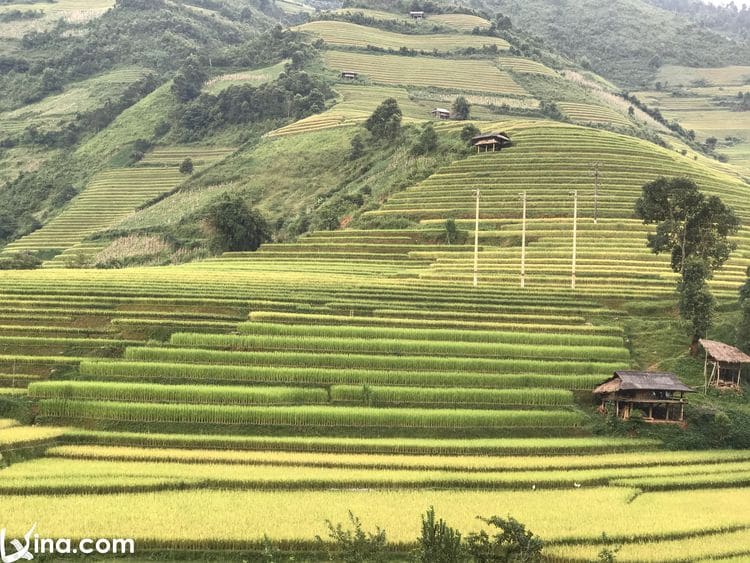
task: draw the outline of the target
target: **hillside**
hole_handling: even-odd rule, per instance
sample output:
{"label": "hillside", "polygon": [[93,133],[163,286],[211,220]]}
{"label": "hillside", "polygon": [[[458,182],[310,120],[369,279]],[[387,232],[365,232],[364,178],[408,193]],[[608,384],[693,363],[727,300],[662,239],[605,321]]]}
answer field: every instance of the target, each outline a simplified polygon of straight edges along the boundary
{"label": "hillside", "polygon": [[[601,413],[590,391],[617,370],[675,371],[686,384],[703,391],[703,360],[688,354],[689,334],[677,315],[674,274],[667,255],[654,255],[645,245],[652,230],[633,214],[643,184],[662,176],[686,176],[733,208],[743,222],[732,257],[709,283],[718,304],[710,337],[737,344],[738,292],[750,266],[750,189],[744,169],[717,160],[695,139],[623,98],[615,85],[562,53],[541,46],[523,32],[497,33],[497,19],[465,9],[442,9],[419,22],[383,2],[331,10],[303,21],[317,4],[286,1],[253,5],[253,18],[282,19],[294,28],[265,30],[233,16],[243,3],[227,2],[224,10],[165,2],[159,14],[202,24],[240,31],[237,42],[201,45],[201,55],[174,53],[153,66],[108,67],[65,85],[62,91],[0,114],[14,145],[3,158],[19,159],[17,175],[0,192],[7,218],[22,212],[38,222],[32,232],[5,228],[1,260],[19,260],[17,251],[35,252],[40,269],[0,271],[0,513],[10,537],[22,537],[31,521],[50,537],[133,537],[143,559],[358,561],[330,537],[326,522],[349,529],[351,512],[367,530],[385,529],[392,560],[407,560],[418,547],[421,515],[429,508],[463,533],[493,530],[476,517],[513,516],[544,540],[544,560],[591,561],[615,549],[617,561],[741,560],[750,555],[750,410],[745,385],[735,392],[712,389],[689,395],[683,424],[648,424],[646,411],[627,420]],[[246,202],[265,216],[273,238],[254,251],[216,252],[209,212],[221,201]],[[145,75],[154,79],[100,128],[84,129],[68,149],[36,146],[11,125],[33,123],[42,131],[78,119],[79,108],[95,108]],[[481,153],[468,144],[467,133],[504,131],[513,146]],[[378,132],[371,117],[386,99],[396,100],[403,119]],[[102,25],[138,3],[130,0],[84,25]],[[20,156],[50,159],[22,176]],[[455,119],[458,96],[470,104],[469,119]],[[451,108],[453,120],[433,118],[437,107]],[[92,84],[106,84],[114,92],[99,98]],[[70,111],[48,115],[70,98]]]}
{"label": "hillside", "polygon": [[475,0],[471,6],[491,13],[500,12],[509,17],[515,26],[531,33],[544,40],[546,44],[626,88],[636,88],[648,83],[663,65],[702,66],[724,66],[744,63],[750,59],[750,46],[746,36],[733,38],[721,30],[691,18],[689,14],[671,11],[660,6],[668,2],[649,2],[641,0],[620,0],[604,3],[593,0],[580,0],[560,2],[548,2],[544,0]]}

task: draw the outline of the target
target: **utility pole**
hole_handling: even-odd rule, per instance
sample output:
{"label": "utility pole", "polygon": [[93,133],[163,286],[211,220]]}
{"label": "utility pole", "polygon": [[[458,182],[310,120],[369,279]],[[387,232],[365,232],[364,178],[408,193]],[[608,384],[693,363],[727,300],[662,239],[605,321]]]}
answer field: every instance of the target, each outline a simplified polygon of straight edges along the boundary
{"label": "utility pole", "polygon": [[577,251],[577,231],[578,209],[578,190],[572,192],[574,199],[573,231],[573,244],[571,289],[576,290],[576,273]]}
{"label": "utility pole", "polygon": [[478,254],[479,250],[479,231],[480,209],[480,191],[478,188],[475,192],[476,196],[476,210],[475,229],[474,252],[473,286],[475,289],[478,285],[478,278],[479,256]]}
{"label": "utility pole", "polygon": [[599,208],[599,193],[600,173],[601,161],[593,163],[595,181],[594,190],[594,223],[597,224],[598,222]]}
{"label": "utility pole", "polygon": [[525,288],[526,268],[526,237],[527,215],[527,192],[525,191],[521,194],[523,203],[522,234],[521,264],[521,288]]}

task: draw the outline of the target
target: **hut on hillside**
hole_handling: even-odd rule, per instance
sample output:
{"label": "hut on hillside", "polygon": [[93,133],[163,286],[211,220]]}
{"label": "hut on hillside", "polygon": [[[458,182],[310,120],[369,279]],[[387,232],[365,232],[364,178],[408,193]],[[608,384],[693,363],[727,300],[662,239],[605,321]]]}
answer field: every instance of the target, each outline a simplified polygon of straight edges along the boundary
{"label": "hut on hillside", "polygon": [[692,388],[682,383],[676,375],[671,373],[626,371],[616,371],[613,376],[596,387],[593,392],[601,401],[600,411],[607,412],[608,407],[615,409],[615,415],[625,420],[629,419],[633,411],[637,409],[643,413],[645,421],[664,423],[683,423],[684,417],[685,393],[695,392]]}
{"label": "hut on hillside", "polygon": [[508,147],[512,146],[512,142],[509,136],[504,132],[494,132],[492,133],[477,135],[471,139],[471,145],[477,149],[477,153],[482,152],[496,152]]}
{"label": "hut on hillside", "polygon": [[436,119],[447,120],[451,118],[451,113],[448,109],[436,107],[438,108],[433,109],[431,113]]}
{"label": "hut on hillside", "polygon": [[342,79],[353,80],[357,79],[358,77],[358,73],[354,71],[351,71],[345,70],[341,72],[340,76]]}
{"label": "hut on hillside", "polygon": [[409,15],[412,19],[419,20],[423,20],[425,17],[425,12],[423,11],[411,11],[410,10]]}
{"label": "hut on hillside", "polygon": [[[700,343],[705,352],[704,373],[706,388],[710,387],[736,389],[740,388],[743,365],[750,365],[750,356],[735,347],[716,341],[701,338]],[[709,374],[709,364],[712,368]]]}

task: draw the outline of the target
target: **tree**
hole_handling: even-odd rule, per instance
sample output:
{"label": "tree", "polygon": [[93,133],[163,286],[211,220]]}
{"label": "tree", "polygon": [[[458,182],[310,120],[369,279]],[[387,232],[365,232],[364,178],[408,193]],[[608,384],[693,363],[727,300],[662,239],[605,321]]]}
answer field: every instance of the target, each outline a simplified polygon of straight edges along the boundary
{"label": "tree", "polygon": [[465,120],[469,119],[470,115],[470,105],[466,98],[462,96],[458,96],[454,101],[452,107],[452,116],[457,120]]}
{"label": "tree", "polygon": [[192,159],[188,157],[184,159],[181,163],[179,167],[179,172],[183,174],[192,174],[194,169],[194,165]]}
{"label": "tree", "polygon": [[460,137],[463,141],[468,142],[473,138],[482,133],[475,125],[471,124],[467,124],[461,129]]}
{"label": "tree", "polygon": [[242,197],[235,195],[225,195],[210,207],[206,215],[206,220],[213,234],[211,245],[215,251],[255,251],[265,242],[271,239],[270,229],[264,217],[256,210],[250,208]]}
{"label": "tree", "polygon": [[693,350],[697,349],[698,340],[706,336],[708,330],[711,326],[715,307],[715,301],[706,283],[709,276],[709,270],[704,260],[697,256],[691,256],[686,261],[681,280],[678,285],[679,299],[679,309],[681,317],[690,323],[692,335],[692,342],[691,346]]}
{"label": "tree", "polygon": [[353,137],[351,141],[349,154],[348,156],[349,160],[356,160],[360,158],[364,155],[365,150],[365,146],[361,135],[358,134]]}
{"label": "tree", "polygon": [[185,61],[174,79],[171,89],[177,98],[182,102],[187,102],[196,98],[200,95],[203,84],[207,81],[208,75],[200,61],[195,55],[191,55]]}
{"label": "tree", "polygon": [[461,560],[462,551],[461,535],[456,529],[449,527],[443,519],[436,521],[435,509],[431,507],[422,518],[422,532],[418,542],[418,560],[422,563],[455,563]]}
{"label": "tree", "polygon": [[412,154],[416,155],[416,156],[428,154],[433,151],[438,147],[438,136],[431,123],[429,123],[424,126],[416,143],[412,148]]}
{"label": "tree", "polygon": [[737,328],[737,343],[738,347],[747,353],[750,353],[750,267],[748,267],[746,272],[747,274],[747,279],[739,291],[739,300],[741,315],[739,324]]}
{"label": "tree", "polygon": [[659,178],[643,186],[642,196],[637,200],[635,208],[636,215],[646,224],[657,224],[656,234],[648,235],[648,245],[654,253],[671,252],[671,264],[674,272],[681,272],[688,257],[695,255],[703,259],[708,267],[709,275],[725,263],[737,245],[728,239],[739,230],[740,222],[735,213],[716,196],[707,197],[702,194],[693,180],[686,178]]}
{"label": "tree", "polygon": [[478,518],[485,523],[499,529],[501,532],[491,537],[484,529],[478,533],[472,533],[467,538],[467,545],[469,553],[476,563],[510,562],[517,563],[535,563],[542,560],[541,553],[545,543],[530,531],[526,529],[524,525],[510,516],[507,520],[493,515],[490,519]]}
{"label": "tree", "polygon": [[446,220],[445,225],[446,242],[449,246],[457,241],[458,235],[458,230],[455,219],[451,218]]}
{"label": "tree", "polygon": [[711,326],[715,303],[706,283],[712,276],[714,271],[725,263],[736,246],[728,237],[735,234],[741,225],[734,212],[715,196],[706,197],[699,191],[695,182],[687,178],[660,178],[643,186],[643,195],[636,203],[636,215],[647,224],[657,224],[656,234],[648,234],[648,245],[654,253],[671,252],[671,265],[673,270],[682,274],[677,288],[679,295],[679,309],[682,318],[690,323],[692,336],[691,351],[696,352],[699,338],[704,337]]}
{"label": "tree", "polygon": [[373,136],[376,140],[393,140],[398,136],[401,130],[402,112],[396,99],[392,98],[388,98],[381,103],[365,123],[365,127]]}

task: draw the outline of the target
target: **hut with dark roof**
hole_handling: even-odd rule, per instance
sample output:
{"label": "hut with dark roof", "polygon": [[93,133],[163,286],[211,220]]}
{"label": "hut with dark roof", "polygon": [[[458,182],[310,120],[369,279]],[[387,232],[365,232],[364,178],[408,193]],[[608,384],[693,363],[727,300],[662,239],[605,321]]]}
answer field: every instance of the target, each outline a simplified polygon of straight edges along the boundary
{"label": "hut with dark roof", "polygon": [[477,153],[482,152],[496,152],[508,147],[512,146],[512,142],[509,136],[504,132],[494,132],[492,133],[477,135],[471,139],[471,145],[477,149]]}
{"label": "hut with dark roof", "polygon": [[450,119],[451,115],[451,111],[445,108],[436,107],[436,108],[432,110],[431,114],[437,119],[446,120]]}
{"label": "hut with dark roof", "polygon": [[[750,356],[735,347],[716,341],[701,338],[699,342],[705,352],[704,373],[706,388],[710,387],[736,389],[740,388],[743,365],[750,365]],[[709,364],[712,368],[709,374]]]}
{"label": "hut with dark roof", "polygon": [[596,387],[593,392],[601,401],[600,411],[606,412],[609,406],[615,409],[615,415],[627,421],[634,410],[640,410],[643,414],[644,420],[650,422],[673,423],[683,423],[684,417],[685,393],[694,392],[692,388],[682,383],[675,374],[658,372],[616,371],[613,376]]}

